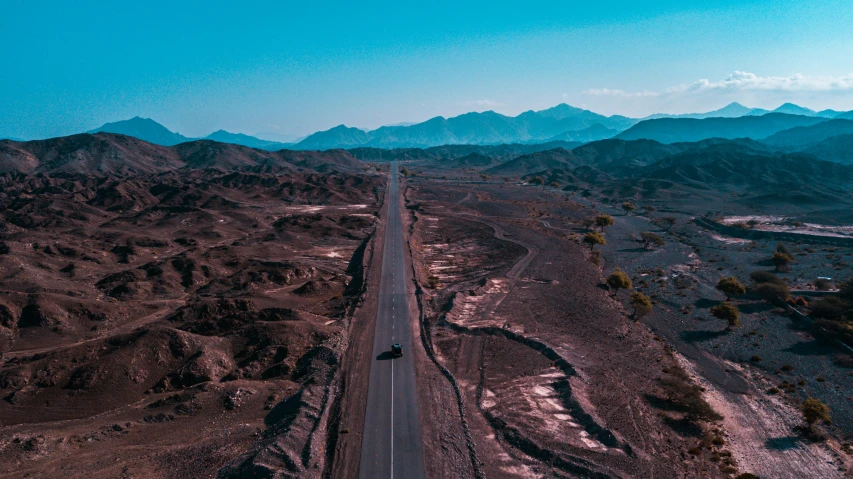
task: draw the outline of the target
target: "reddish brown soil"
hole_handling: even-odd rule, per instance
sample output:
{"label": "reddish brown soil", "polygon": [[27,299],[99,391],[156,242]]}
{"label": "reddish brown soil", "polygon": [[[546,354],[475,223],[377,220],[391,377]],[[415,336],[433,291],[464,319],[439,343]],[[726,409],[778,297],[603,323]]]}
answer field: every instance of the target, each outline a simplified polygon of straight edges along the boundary
{"label": "reddish brown soil", "polygon": [[5,253],[0,256],[0,352],[0,477],[215,477],[240,477],[248,471],[277,471],[296,475],[319,474],[325,461],[325,424],[337,367],[345,346],[350,311],[361,294],[363,251],[374,231],[384,177],[357,173],[225,171],[211,169],[126,176],[39,175],[6,174],[0,178],[0,235]]}

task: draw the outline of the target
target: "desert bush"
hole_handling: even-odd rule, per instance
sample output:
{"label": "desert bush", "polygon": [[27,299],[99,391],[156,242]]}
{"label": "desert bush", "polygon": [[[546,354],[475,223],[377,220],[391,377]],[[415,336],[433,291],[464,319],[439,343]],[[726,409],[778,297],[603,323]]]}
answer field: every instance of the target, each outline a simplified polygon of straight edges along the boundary
{"label": "desert bush", "polygon": [[757,284],[766,283],[776,284],[780,284],[785,285],[784,281],[777,276],[770,272],[766,271],[755,271],[750,274],[750,278]]}
{"label": "desert bush", "polygon": [[631,202],[624,202],[622,205],[622,209],[628,214],[636,209],[635,205]]}
{"label": "desert bush", "polygon": [[769,301],[786,301],[791,298],[789,288],[784,283],[780,284],[770,283],[762,283],[751,288],[752,291],[761,297]]}
{"label": "desert bush", "polygon": [[615,295],[619,289],[628,289],[632,287],[632,283],[630,279],[627,274],[617,267],[607,278],[606,282],[609,287],[614,290],[613,294]]}
{"label": "desert bush", "polygon": [[653,306],[650,298],[641,292],[636,291],[631,293],[630,298],[630,304],[634,309],[633,316],[635,320],[651,312]]}
{"label": "desert bush", "polygon": [[590,245],[590,249],[593,250],[596,245],[606,245],[606,240],[603,234],[598,232],[589,232],[584,235],[583,242]]}
{"label": "desert bush", "polygon": [[716,318],[724,320],[728,322],[728,328],[732,328],[739,325],[740,312],[736,305],[735,305],[727,301],[714,306],[710,309],[710,313]]}
{"label": "desert bush", "polygon": [[849,279],[839,285],[839,296],[848,301],[853,301],[853,279]]}
{"label": "desert bush", "polygon": [[614,225],[614,220],[610,215],[606,214],[602,214],[595,217],[595,224],[599,227],[602,232],[605,227]]}
{"label": "desert bush", "polygon": [[742,295],[746,293],[746,288],[740,283],[736,277],[733,276],[729,277],[724,277],[719,280],[715,288],[725,294],[727,300],[734,296]]}
{"label": "desert bush", "polygon": [[651,245],[659,246],[663,246],[667,243],[658,235],[652,232],[642,232],[641,235],[641,239],[644,244],[644,248],[647,248]]}
{"label": "desert bush", "polygon": [[789,253],[779,251],[775,251],[772,256],[771,259],[776,268],[776,271],[787,271],[791,262],[794,260],[793,256]]}
{"label": "desert bush", "polygon": [[589,258],[591,263],[597,266],[601,266],[601,255],[600,251],[594,250],[590,252],[590,258]]}
{"label": "desert bush", "polygon": [[436,289],[440,284],[440,278],[434,275],[430,275],[428,278],[428,286],[432,289]]}
{"label": "desert bush", "polygon": [[815,323],[826,330],[835,337],[849,344],[853,343],[853,322],[847,319],[850,315],[848,314],[837,319],[832,319],[816,318]]}
{"label": "desert bush", "polygon": [[820,422],[831,423],[830,411],[826,404],[816,399],[810,397],[803,402],[800,406],[800,409],[807,424],[809,429],[813,429],[814,425]]}
{"label": "desert bush", "polygon": [[544,185],[544,180],[542,177],[538,176],[534,176],[530,181],[532,184],[539,185]]}
{"label": "desert bush", "polygon": [[822,278],[818,278],[813,281],[813,285],[817,291],[826,291],[831,289],[832,284],[829,280]]}
{"label": "desert bush", "polygon": [[702,388],[692,382],[690,377],[685,370],[678,365],[675,365],[664,370],[665,375],[661,377],[660,382],[667,395],[669,401],[683,407],[686,411],[691,419],[711,421],[716,421],[722,418],[710,405],[702,396]]}

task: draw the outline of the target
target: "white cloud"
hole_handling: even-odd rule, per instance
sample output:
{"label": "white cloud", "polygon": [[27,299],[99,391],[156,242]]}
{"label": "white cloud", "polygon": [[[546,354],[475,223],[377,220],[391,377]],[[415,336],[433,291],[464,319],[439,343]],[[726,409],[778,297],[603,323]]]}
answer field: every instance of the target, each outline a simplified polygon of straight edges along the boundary
{"label": "white cloud", "polygon": [[687,84],[681,84],[657,90],[631,91],[627,89],[601,88],[589,89],[570,99],[579,103],[585,100],[591,103],[589,108],[600,113],[641,117],[654,113],[690,113],[715,109],[734,101],[753,107],[772,109],[786,102],[793,102],[817,110],[829,108],[837,110],[851,110],[853,105],[853,73],[841,76],[821,76],[797,74],[789,76],[760,76],[750,72],[737,71],[718,81],[703,79]]}
{"label": "white cloud", "polygon": [[774,76],[762,77],[750,72],[736,71],[721,81],[713,82],[707,79],[701,79],[693,83],[673,86],[657,92],[650,91],[632,92],[616,89],[603,88],[585,90],[584,94],[590,96],[605,96],[621,98],[661,97],[670,97],[696,94],[713,93],[758,92],[798,93],[844,92],[853,90],[853,73],[841,77],[809,76],[797,74],[786,77],[778,77]]}

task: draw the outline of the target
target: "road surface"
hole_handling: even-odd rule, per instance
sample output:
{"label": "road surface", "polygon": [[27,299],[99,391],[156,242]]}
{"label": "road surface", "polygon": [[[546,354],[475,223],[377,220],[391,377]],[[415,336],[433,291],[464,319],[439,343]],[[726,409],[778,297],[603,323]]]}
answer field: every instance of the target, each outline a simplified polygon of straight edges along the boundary
{"label": "road surface", "polygon": [[[378,310],[374,336],[373,355],[370,370],[364,432],[362,440],[359,477],[363,479],[390,478],[425,478],[421,434],[413,356],[412,335],[408,314],[406,273],[397,168],[395,162],[392,166],[389,185],[388,206]],[[390,358],[390,346],[395,343],[402,344],[404,355],[399,358]]]}

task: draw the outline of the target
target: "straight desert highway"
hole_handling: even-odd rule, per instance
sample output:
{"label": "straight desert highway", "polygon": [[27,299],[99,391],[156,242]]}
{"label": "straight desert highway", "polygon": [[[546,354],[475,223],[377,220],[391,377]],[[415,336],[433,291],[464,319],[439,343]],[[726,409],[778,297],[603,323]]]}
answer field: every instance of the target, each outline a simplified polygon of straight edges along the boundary
{"label": "straight desert highway", "polygon": [[[363,479],[396,477],[409,479],[425,477],[421,433],[412,349],[412,335],[408,314],[403,236],[398,181],[398,168],[395,162],[392,167],[389,189],[387,219],[378,312],[374,336],[373,357],[370,370],[364,432],[362,444],[359,476]],[[403,357],[391,358],[390,349],[395,342],[403,346]]]}

